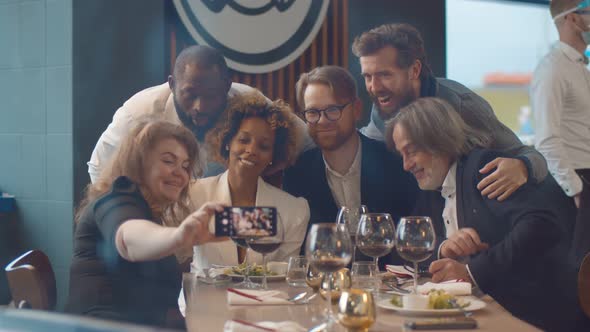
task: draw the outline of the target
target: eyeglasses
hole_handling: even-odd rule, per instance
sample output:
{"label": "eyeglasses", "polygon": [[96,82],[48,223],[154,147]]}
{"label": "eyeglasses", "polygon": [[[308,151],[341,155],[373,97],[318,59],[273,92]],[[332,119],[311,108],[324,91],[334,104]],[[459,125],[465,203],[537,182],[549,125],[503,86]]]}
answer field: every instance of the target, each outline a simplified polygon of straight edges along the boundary
{"label": "eyeglasses", "polygon": [[308,109],[303,112],[306,122],[313,124],[318,123],[322,115],[330,121],[336,121],[341,118],[343,109],[353,102],[352,101],[342,105],[333,105],[328,107],[324,109]]}
{"label": "eyeglasses", "polygon": [[555,21],[569,14],[574,12],[583,15],[588,14],[588,9],[586,9],[590,7],[590,0],[583,0],[575,7],[567,10],[555,16],[553,19]]}

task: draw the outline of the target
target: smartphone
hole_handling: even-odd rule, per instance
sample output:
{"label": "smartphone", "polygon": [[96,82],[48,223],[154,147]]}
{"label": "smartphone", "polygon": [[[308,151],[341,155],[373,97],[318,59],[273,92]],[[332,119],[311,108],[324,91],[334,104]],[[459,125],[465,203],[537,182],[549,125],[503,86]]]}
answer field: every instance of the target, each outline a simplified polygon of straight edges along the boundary
{"label": "smartphone", "polygon": [[455,318],[445,318],[431,319],[415,321],[405,321],[403,325],[407,328],[415,330],[436,330],[459,329],[477,329],[477,322],[475,319],[468,317],[457,317]]}
{"label": "smartphone", "polygon": [[225,207],[222,212],[216,212],[215,219],[215,236],[222,237],[222,236],[237,237],[257,237],[274,236],[277,232],[277,213],[275,207],[262,207],[258,206],[242,207],[233,206],[231,207]]}

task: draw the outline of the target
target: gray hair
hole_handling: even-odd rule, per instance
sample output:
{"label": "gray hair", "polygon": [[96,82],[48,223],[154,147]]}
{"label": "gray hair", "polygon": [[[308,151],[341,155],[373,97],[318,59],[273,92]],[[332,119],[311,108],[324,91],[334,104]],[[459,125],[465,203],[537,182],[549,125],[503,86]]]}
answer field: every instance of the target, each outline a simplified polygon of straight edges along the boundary
{"label": "gray hair", "polygon": [[475,148],[488,148],[492,142],[489,134],[477,130],[465,123],[461,117],[448,102],[441,99],[428,97],[418,99],[400,110],[397,115],[386,123],[385,139],[388,147],[393,150],[395,146],[392,136],[395,126],[399,124],[404,128],[410,140],[418,149],[427,151],[437,155],[449,156],[453,161],[468,153]]}

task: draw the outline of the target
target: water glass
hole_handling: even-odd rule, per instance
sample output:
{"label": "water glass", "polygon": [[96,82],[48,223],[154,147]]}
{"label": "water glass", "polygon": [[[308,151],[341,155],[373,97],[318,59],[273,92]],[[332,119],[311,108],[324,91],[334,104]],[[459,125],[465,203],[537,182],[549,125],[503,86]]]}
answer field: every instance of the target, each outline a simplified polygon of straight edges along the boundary
{"label": "water glass", "polygon": [[308,264],[307,260],[305,256],[293,256],[289,258],[288,264],[286,280],[289,285],[295,287],[306,287],[306,269]]}
{"label": "water glass", "polygon": [[353,288],[362,289],[369,291],[377,291],[379,288],[379,280],[378,271],[377,267],[373,261],[357,261],[352,264],[352,282]]}

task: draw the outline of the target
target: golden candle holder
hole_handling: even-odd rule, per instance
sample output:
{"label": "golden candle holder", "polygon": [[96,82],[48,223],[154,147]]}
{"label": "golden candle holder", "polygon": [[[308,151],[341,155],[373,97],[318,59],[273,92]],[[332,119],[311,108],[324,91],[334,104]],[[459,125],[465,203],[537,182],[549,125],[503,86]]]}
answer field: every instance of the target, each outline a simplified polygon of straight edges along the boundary
{"label": "golden candle holder", "polygon": [[360,289],[351,289],[342,292],[340,298],[338,305],[337,316],[338,321],[349,331],[360,331],[367,332],[376,320],[376,312],[374,299],[371,292]]}

